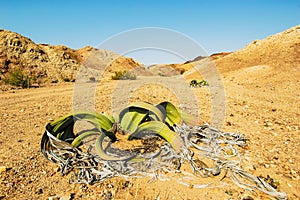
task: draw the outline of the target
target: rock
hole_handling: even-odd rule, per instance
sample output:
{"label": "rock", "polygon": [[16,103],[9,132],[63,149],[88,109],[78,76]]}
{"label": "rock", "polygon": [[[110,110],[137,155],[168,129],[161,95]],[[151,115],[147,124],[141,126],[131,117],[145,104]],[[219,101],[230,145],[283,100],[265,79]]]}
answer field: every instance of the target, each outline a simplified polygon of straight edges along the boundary
{"label": "rock", "polygon": [[57,196],[52,196],[47,199],[49,200],[57,200],[61,199]]}
{"label": "rock", "polygon": [[64,195],[59,198],[59,200],[70,200],[71,199],[71,195],[69,193],[68,195]]}
{"label": "rock", "polygon": [[[151,75],[150,71],[145,69],[142,65],[131,58],[127,58],[106,50],[100,50],[90,47],[85,47],[81,49],[75,50],[62,45],[56,46],[41,44],[37,44],[28,38],[14,32],[5,30],[0,32],[0,80],[5,79],[13,72],[18,70],[21,71],[22,75],[27,76],[31,80],[30,85],[40,86],[46,83],[52,83],[71,82],[75,81],[77,71],[81,66],[89,58],[91,67],[100,66],[105,66],[109,64],[110,71],[113,72],[125,70],[125,71],[129,71],[133,70],[136,75]],[[86,78],[88,82],[91,73],[88,73]],[[96,61],[94,58],[103,58]]]}
{"label": "rock", "polygon": [[244,196],[240,199],[245,200],[254,200],[254,198],[250,196],[246,195],[247,196]]}
{"label": "rock", "polygon": [[270,165],[268,164],[264,164],[265,169],[266,168],[270,168]]}
{"label": "rock", "polygon": [[39,191],[35,192],[38,194],[42,194],[43,193],[43,189],[41,188],[37,190]]}
{"label": "rock", "polygon": [[8,168],[4,166],[0,166],[0,174],[1,172],[5,172],[9,169]]}

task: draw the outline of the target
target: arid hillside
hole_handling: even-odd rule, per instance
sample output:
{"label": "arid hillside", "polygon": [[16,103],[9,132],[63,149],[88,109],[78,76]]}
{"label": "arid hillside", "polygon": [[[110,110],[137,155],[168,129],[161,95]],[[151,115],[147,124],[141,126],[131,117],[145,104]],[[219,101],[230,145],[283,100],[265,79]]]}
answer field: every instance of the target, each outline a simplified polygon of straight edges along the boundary
{"label": "arid hillside", "polygon": [[[0,30],[0,81],[8,78],[11,73],[18,70],[22,71],[23,75],[30,78],[31,84],[36,85],[42,85],[46,83],[71,82],[76,79],[76,74],[80,67],[89,57],[94,56],[96,61],[96,56],[101,58],[109,56],[109,52],[103,50],[99,50],[89,46],[76,50],[67,47],[62,45],[54,46],[47,44],[37,44],[28,38],[16,33],[5,30]],[[114,54],[114,59],[112,63],[108,62],[109,66],[105,66],[107,72],[112,73],[116,71],[129,70],[136,68],[137,71],[144,75],[145,75],[142,65],[131,58],[127,58]],[[95,67],[97,68],[97,63],[95,63]]]}
{"label": "arid hillside", "polygon": [[[255,40],[242,49],[235,52],[224,52],[212,54],[208,57],[204,57],[200,56],[192,60],[185,62],[186,63],[157,65],[150,67],[151,72],[154,74],[161,74],[167,76],[167,75],[182,74],[189,80],[196,79],[202,79],[201,73],[206,71],[213,66],[217,68],[220,72],[226,72],[244,68],[253,66],[264,65],[272,66],[279,70],[299,69],[300,61],[300,26],[296,26],[289,29],[261,40]],[[172,70],[175,69],[175,72]]]}
{"label": "arid hillside", "polygon": [[299,70],[300,62],[300,25],[298,25],[282,32],[268,37],[264,39],[260,40],[255,40],[242,49],[232,53],[228,53],[214,54],[208,58],[198,61],[189,63],[194,65],[185,75],[190,79],[198,76],[198,72],[193,71],[194,66],[200,66],[200,68],[207,66],[213,63],[217,67],[220,72],[226,72],[240,69],[253,66],[258,66],[265,65],[277,68],[276,69],[285,71],[288,70]]}

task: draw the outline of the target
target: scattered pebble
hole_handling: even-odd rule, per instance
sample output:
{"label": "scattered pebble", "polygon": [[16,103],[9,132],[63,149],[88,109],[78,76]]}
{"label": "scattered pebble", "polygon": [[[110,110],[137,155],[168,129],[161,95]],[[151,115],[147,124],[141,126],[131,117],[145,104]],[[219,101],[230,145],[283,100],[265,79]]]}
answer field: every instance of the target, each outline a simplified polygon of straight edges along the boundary
{"label": "scattered pebble", "polygon": [[270,165],[268,164],[264,164],[265,169],[266,168],[270,168]]}
{"label": "scattered pebble", "polygon": [[37,190],[39,191],[35,192],[40,195],[41,194],[43,193],[43,189],[41,188]]}
{"label": "scattered pebble", "polygon": [[273,136],[277,136],[278,134],[275,132],[271,132],[271,133]]}
{"label": "scattered pebble", "polygon": [[0,172],[6,172],[7,171],[7,167],[3,166],[0,166]]}
{"label": "scattered pebble", "polygon": [[70,200],[71,199],[71,195],[69,193],[68,195],[64,195],[59,198],[59,200]]}
{"label": "scattered pebble", "polygon": [[57,200],[61,199],[57,196],[52,196],[47,199],[49,200]]}
{"label": "scattered pebble", "polygon": [[246,195],[248,196],[244,196],[240,199],[245,200],[254,200],[254,198],[250,196]]}

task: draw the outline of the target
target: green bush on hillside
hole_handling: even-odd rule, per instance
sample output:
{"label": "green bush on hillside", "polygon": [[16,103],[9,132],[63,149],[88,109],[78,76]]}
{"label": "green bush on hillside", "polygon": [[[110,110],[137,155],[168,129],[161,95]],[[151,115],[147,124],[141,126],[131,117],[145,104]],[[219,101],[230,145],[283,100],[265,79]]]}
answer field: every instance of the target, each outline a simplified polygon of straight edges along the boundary
{"label": "green bush on hillside", "polygon": [[32,78],[28,75],[27,75],[23,72],[24,71],[20,69],[16,69],[10,73],[8,77],[4,79],[4,82],[11,85],[24,88],[27,88],[31,86],[31,80]]}
{"label": "green bush on hillside", "polygon": [[113,81],[114,80],[136,80],[136,75],[130,72],[126,71],[117,71],[114,73],[116,74],[111,77]]}
{"label": "green bush on hillside", "polygon": [[193,87],[200,87],[209,86],[208,82],[206,80],[202,80],[198,82],[197,80],[193,80],[190,82],[190,86]]}

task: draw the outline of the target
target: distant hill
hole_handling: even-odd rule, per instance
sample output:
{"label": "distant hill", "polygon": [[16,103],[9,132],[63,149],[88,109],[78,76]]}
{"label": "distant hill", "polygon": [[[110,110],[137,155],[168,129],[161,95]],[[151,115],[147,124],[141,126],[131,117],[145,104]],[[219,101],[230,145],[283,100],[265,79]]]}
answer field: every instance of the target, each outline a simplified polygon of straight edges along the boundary
{"label": "distant hill", "polygon": [[107,50],[99,50],[89,46],[76,50],[61,45],[57,46],[53,46],[48,44],[35,44],[32,40],[17,33],[0,29],[0,82],[6,78],[15,70],[21,69],[23,73],[32,77],[33,84],[58,83],[56,82],[74,81],[79,68],[82,69],[81,74],[83,79],[89,80],[99,76],[95,71],[91,72],[88,68],[80,68],[80,66],[89,66],[95,69],[104,67],[105,73],[101,75],[109,79],[116,71],[132,71],[136,74],[146,76],[151,75],[170,76],[182,74],[188,79],[201,78],[201,76],[194,68],[195,64],[205,71],[209,71],[209,67],[213,64],[217,67],[220,72],[234,71],[235,70],[258,65],[268,65],[280,70],[287,70],[292,67],[295,68],[300,68],[300,24],[280,33],[268,37],[262,40],[255,40],[242,49],[235,52],[224,52],[213,54],[208,57],[199,56],[192,60],[177,64],[160,64],[151,66],[147,69],[140,63],[131,58],[127,58],[116,54]]}
{"label": "distant hill", "polygon": [[220,71],[229,71],[241,68],[259,65],[267,65],[278,68],[283,69],[291,67],[300,65],[300,25],[298,25],[280,33],[270,36],[262,40],[255,40],[242,49],[216,60],[215,62],[217,66]]}
{"label": "distant hill", "polygon": [[[76,77],[76,74],[79,68],[87,59],[91,54],[91,52],[95,52],[92,55],[101,54],[103,58],[109,54],[105,51],[96,49],[88,46],[77,50],[72,49],[62,45],[54,46],[47,44],[35,44],[32,40],[17,33],[5,30],[0,30],[0,80],[4,79],[12,72],[16,70],[20,70],[25,74],[31,77],[33,84],[55,83],[69,81],[74,81]],[[110,66],[107,70],[109,74],[118,71],[135,69],[139,73],[145,75],[149,75],[141,64],[131,58],[126,58],[119,55],[117,58]],[[114,58],[116,58],[116,54],[114,54]],[[96,61],[95,65],[97,65]]]}
{"label": "distant hill", "polygon": [[273,67],[278,70],[287,70],[291,68],[300,68],[300,25],[298,25],[282,32],[273,35],[261,40],[255,40],[246,46],[246,47],[235,52],[226,53],[226,52],[216,54],[212,54],[210,57],[194,61],[188,63],[193,65],[189,70],[187,70],[184,74],[187,79],[199,78],[199,73],[193,69],[195,65],[201,66],[203,69],[206,66],[210,66],[209,64],[213,63],[217,68],[221,72],[225,72],[232,71],[253,66],[259,66],[265,65]]}

